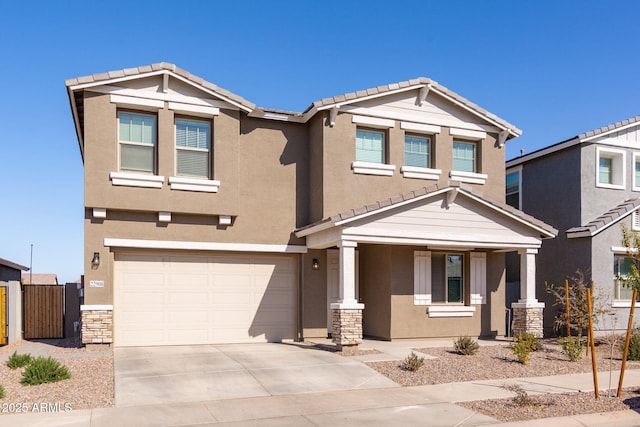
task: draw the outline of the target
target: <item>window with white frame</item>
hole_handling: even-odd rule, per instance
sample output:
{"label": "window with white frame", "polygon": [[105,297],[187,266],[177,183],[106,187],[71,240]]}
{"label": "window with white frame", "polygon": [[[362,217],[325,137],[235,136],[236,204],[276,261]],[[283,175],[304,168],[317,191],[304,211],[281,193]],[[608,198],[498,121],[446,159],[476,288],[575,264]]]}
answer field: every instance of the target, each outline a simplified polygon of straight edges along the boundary
{"label": "window with white frame", "polygon": [[475,173],[477,172],[477,145],[475,142],[455,141],[453,143],[453,163],[452,167],[453,171]]}
{"label": "window with white frame", "polygon": [[211,137],[210,126],[210,122],[197,120],[177,118],[175,122],[176,165],[176,175],[181,176],[209,179],[210,175],[210,143]]}
{"label": "window with white frame", "polygon": [[146,173],[151,174],[155,173],[155,166],[156,162],[155,158],[157,131],[157,123],[154,115],[127,112],[119,111],[118,116],[119,165],[119,171],[127,172]]}
{"label": "window with white frame", "polygon": [[507,173],[505,177],[506,191],[506,204],[507,204],[517,209],[520,209],[520,170],[515,170],[517,171]]}
{"label": "window with white frame", "polygon": [[636,191],[640,191],[640,153],[633,153],[634,166],[633,185],[633,190]]}
{"label": "window with white frame", "polygon": [[356,134],[356,161],[360,162],[377,163],[385,163],[385,132],[381,131],[366,129],[357,129]]}
{"label": "window with white frame", "polygon": [[614,272],[615,294],[615,300],[631,300],[633,292],[631,288],[624,286],[624,281],[632,271],[632,266],[635,262],[633,258],[622,255],[614,254]]}
{"label": "window with white frame", "polygon": [[597,177],[596,182],[596,186],[605,188],[624,189],[625,187],[625,152],[621,150],[607,149],[599,146],[596,151],[597,158],[596,161],[596,173]]}
{"label": "window with white frame", "polygon": [[428,136],[410,135],[405,135],[404,164],[406,166],[426,168],[431,168],[431,140]]}

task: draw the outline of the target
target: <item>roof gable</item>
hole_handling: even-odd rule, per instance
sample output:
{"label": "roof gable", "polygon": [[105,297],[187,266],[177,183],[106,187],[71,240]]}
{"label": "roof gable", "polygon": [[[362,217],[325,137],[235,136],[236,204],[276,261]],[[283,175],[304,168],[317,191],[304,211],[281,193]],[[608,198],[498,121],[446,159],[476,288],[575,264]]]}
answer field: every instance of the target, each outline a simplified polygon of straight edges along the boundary
{"label": "roof gable", "polygon": [[640,198],[628,200],[618,205],[591,221],[584,225],[572,228],[566,231],[567,238],[590,237],[595,236],[606,229],[619,222],[623,219],[640,209]]}
{"label": "roof gable", "polygon": [[435,185],[337,214],[295,231],[298,237],[310,236],[316,233],[321,233],[336,227],[341,227],[343,235],[358,234],[361,241],[367,241],[367,235],[374,239],[378,237],[404,239],[405,243],[415,243],[420,240],[432,244],[439,241],[443,244],[476,244],[483,247],[497,247],[525,245],[531,245],[543,238],[555,237],[558,230],[522,212],[502,203],[490,201],[468,190],[457,186],[445,187]]}

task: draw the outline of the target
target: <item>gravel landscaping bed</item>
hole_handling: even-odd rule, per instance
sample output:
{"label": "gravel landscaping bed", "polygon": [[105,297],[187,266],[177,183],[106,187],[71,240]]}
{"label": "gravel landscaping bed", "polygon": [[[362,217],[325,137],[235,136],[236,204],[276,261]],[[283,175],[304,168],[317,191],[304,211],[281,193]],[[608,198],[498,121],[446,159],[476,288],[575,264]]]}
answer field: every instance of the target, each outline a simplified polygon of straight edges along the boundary
{"label": "gravel landscaping bed", "polygon": [[[366,363],[371,367],[394,381],[404,386],[413,386],[467,381],[545,376],[592,372],[590,355],[572,363],[563,353],[560,346],[555,339],[542,340],[543,346],[541,350],[531,353],[531,358],[527,366],[519,363],[508,344],[482,346],[474,356],[463,356],[456,353],[452,348],[424,348],[415,350],[436,358],[425,358],[423,367],[414,372],[403,370],[400,366],[400,361]],[[459,403],[468,408],[503,421],[515,421],[590,413],[614,411],[640,407],[640,393],[635,390],[626,389],[622,398],[608,397],[607,391],[601,391],[599,400],[595,400],[594,393],[547,394],[530,396],[531,400],[526,405],[518,404],[512,399],[496,399]],[[606,344],[599,344],[596,348],[598,371],[619,370],[621,366],[621,354],[616,345],[611,358],[611,347]],[[640,369],[640,362],[627,361],[626,369]],[[616,383],[612,385],[614,394],[617,387]]]}
{"label": "gravel landscaping bed", "polygon": [[[77,347],[72,340],[60,340],[56,346],[52,346],[48,355],[57,359],[68,368],[72,378],[54,383],[43,384],[34,386],[24,386],[20,383],[24,368],[10,370],[4,361],[0,362],[0,384],[4,387],[5,397],[0,400],[0,414],[12,414],[20,412],[41,412],[45,411],[66,412],[73,410],[114,406],[113,353],[98,352],[97,357],[93,355],[91,350]],[[4,358],[16,351],[21,354],[26,352],[21,350],[23,342],[9,346],[1,347],[0,353]]]}

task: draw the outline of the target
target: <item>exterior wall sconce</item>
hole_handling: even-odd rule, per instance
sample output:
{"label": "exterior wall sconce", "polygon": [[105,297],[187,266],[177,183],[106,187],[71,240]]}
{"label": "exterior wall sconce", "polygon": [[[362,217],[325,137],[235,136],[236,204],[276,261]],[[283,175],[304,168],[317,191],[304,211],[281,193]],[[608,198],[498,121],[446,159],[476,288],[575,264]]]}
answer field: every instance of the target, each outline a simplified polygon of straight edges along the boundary
{"label": "exterior wall sconce", "polygon": [[100,256],[98,252],[94,252],[93,257],[91,261],[91,267],[94,271],[95,270],[99,267],[100,263]]}
{"label": "exterior wall sconce", "polygon": [[312,267],[314,270],[318,270],[319,268],[319,262],[317,258],[314,258],[312,262]]}

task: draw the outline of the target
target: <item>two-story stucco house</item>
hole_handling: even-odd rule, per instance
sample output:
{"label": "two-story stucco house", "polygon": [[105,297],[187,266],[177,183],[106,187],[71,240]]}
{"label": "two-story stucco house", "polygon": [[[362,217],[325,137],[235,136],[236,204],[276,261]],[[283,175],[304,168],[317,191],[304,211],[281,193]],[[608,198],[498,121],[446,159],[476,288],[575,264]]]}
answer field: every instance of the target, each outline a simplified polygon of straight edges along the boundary
{"label": "two-story stucco house", "polygon": [[520,130],[432,80],[421,78],[324,99],[297,113],[262,108],[173,65],[164,63],[71,79],[66,83],[85,171],[85,304],[83,308],[83,342],[127,346],[272,341],[332,336],[338,347],[356,345],[364,335],[386,339],[470,335],[499,335],[505,332],[505,252],[517,251],[521,256],[523,297],[518,304],[523,328],[541,329],[541,306],[535,296],[535,257],[543,239],[555,236],[555,229],[505,204],[504,143],[520,134]]}
{"label": "two-story stucco house", "polygon": [[[579,270],[595,283],[597,293],[615,310],[617,324],[613,325],[613,318],[604,319],[598,327],[603,329],[626,328],[628,311],[631,303],[631,291],[623,286],[616,278],[627,273],[630,263],[621,242],[622,237],[621,224],[626,224],[629,229],[640,229],[640,219],[637,212],[640,205],[640,116],[629,119],[587,132],[507,162],[506,189],[508,203],[552,225],[561,231],[557,238],[546,242],[539,254],[537,276],[538,288],[537,295],[549,306],[556,302],[545,291],[545,282],[561,285]],[[553,316],[548,314],[545,318],[545,331],[552,333]]]}

